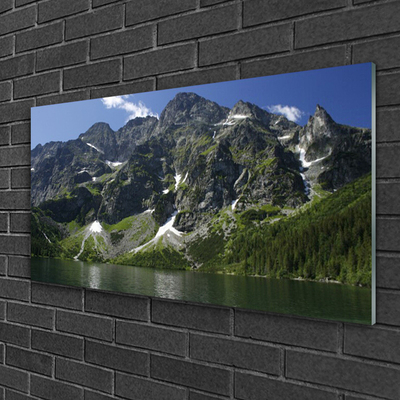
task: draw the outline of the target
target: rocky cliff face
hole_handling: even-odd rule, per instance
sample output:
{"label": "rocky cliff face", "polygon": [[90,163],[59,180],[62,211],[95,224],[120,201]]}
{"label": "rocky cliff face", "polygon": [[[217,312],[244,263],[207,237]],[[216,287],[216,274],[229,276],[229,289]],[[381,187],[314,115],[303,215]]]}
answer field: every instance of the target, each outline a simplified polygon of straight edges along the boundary
{"label": "rocky cliff face", "polygon": [[[77,223],[80,227],[96,221],[112,225],[134,216],[149,213],[153,221],[148,238],[154,235],[154,223],[161,227],[168,222],[181,233],[207,231],[206,226],[224,210],[243,212],[269,206],[281,209],[301,207],[315,195],[317,187],[322,190],[333,191],[369,172],[371,168],[371,134],[369,130],[339,125],[320,105],[303,128],[282,116],[270,113],[253,104],[240,101],[230,110],[193,93],[179,93],[164,109],[158,121],[155,117],[136,118],[114,133],[107,123],[97,123],[76,139],[64,143],[52,142],[37,146],[32,152],[32,205],[38,207],[59,224]],[[179,235],[175,233],[175,242],[179,244]]]}

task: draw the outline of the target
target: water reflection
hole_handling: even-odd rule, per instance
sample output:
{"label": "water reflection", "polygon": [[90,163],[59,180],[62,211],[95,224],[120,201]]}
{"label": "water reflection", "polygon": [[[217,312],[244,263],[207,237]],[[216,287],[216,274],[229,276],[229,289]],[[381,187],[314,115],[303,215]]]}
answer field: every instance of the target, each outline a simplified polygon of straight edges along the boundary
{"label": "water reflection", "polygon": [[189,271],[163,270],[77,261],[32,258],[32,280],[136,294],[214,304],[323,318],[363,323],[370,323],[371,311],[371,291],[368,289],[337,284],[272,279],[216,274],[206,274]]}

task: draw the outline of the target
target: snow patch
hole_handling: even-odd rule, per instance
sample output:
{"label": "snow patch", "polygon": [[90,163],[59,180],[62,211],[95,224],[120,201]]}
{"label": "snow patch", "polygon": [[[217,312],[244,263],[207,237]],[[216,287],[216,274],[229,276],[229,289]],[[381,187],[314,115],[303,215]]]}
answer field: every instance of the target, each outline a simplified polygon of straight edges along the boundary
{"label": "snow patch", "polygon": [[96,177],[92,177],[92,181],[95,182],[96,182],[97,178]]}
{"label": "snow patch", "polygon": [[31,168],[31,171],[35,171],[35,169],[33,168]]}
{"label": "snow patch", "polygon": [[177,190],[181,180],[182,175],[177,173],[177,171],[175,177],[174,175],[175,183],[175,191]]}
{"label": "snow patch", "polygon": [[99,149],[90,143],[86,142],[86,143],[88,146],[93,148],[97,151],[101,153],[103,153],[103,151]]}
{"label": "snow patch", "polygon": [[102,232],[103,229],[100,223],[97,220],[95,221],[91,224],[90,229],[89,227],[90,232],[94,233],[98,233]]}
{"label": "snow patch", "polygon": [[123,164],[122,162],[112,162],[108,160],[106,160],[106,164],[113,168],[117,167]]}
{"label": "snow patch", "polygon": [[239,119],[245,119],[249,117],[245,115],[236,114],[231,116],[230,117],[230,118]]}
{"label": "snow patch", "polygon": [[331,154],[331,150],[328,155],[314,160],[312,161],[306,161],[305,158],[306,151],[302,148],[299,146],[297,146],[297,147],[299,151],[299,159],[303,168],[307,168],[311,166],[311,165],[321,161],[326,158]]}
{"label": "snow patch", "polygon": [[44,236],[49,243],[52,243],[48,237],[44,232],[42,232]]}
{"label": "snow patch", "polygon": [[282,136],[278,137],[279,141],[281,139],[287,139],[291,138],[291,135],[284,135],[286,136]]}
{"label": "snow patch", "polygon": [[164,191],[163,189],[163,194],[168,194],[169,193],[169,189],[165,189]]}
{"label": "snow patch", "polygon": [[237,204],[239,200],[240,199],[235,199],[237,200],[232,201],[231,206],[232,206],[232,210],[234,210],[235,209]]}
{"label": "snow patch", "polygon": [[130,251],[136,253],[145,247],[157,241],[157,239],[167,234],[167,237],[170,237],[170,233],[172,233],[178,236],[182,236],[183,233],[174,228],[173,225],[178,211],[175,211],[167,220],[165,224],[159,228],[155,237],[148,242],[138,247],[137,247]]}
{"label": "snow patch", "polygon": [[152,213],[156,210],[154,209],[149,209],[145,211],[143,212],[145,213]]}

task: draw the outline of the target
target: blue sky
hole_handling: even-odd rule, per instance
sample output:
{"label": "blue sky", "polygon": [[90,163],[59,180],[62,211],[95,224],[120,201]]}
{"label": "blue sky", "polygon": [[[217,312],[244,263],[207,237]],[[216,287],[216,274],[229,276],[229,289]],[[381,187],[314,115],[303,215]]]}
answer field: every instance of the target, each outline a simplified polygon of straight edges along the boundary
{"label": "blue sky", "polygon": [[32,149],[39,143],[44,144],[50,141],[65,141],[76,138],[87,130],[96,122],[108,122],[113,130],[118,130],[133,116],[159,115],[167,104],[178,92],[194,92],[221,105],[231,108],[239,100],[248,101],[277,114],[281,113],[303,126],[315,110],[317,103],[325,108],[336,122],[359,127],[371,128],[371,63],[354,65],[241,80],[143,93],[104,99],[90,100],[31,108]]}

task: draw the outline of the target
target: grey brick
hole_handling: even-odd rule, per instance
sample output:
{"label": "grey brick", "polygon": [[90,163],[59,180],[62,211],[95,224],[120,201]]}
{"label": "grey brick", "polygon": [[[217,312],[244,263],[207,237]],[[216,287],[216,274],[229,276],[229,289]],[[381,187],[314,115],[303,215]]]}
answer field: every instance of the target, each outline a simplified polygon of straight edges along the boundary
{"label": "grey brick", "polygon": [[221,3],[225,1],[228,1],[226,0],[200,0],[200,6],[203,7],[209,6]]}
{"label": "grey brick", "polygon": [[187,69],[194,67],[195,61],[196,45],[193,43],[183,45],[159,49],[137,55],[126,57],[124,61],[124,79],[133,79],[158,74]]}
{"label": "grey brick", "polygon": [[[30,168],[13,168],[11,171],[11,187],[14,189],[30,189],[31,183],[31,173]],[[15,140],[23,140],[23,138],[18,136]],[[24,193],[26,192],[22,192],[20,193]],[[26,194],[24,194],[25,196],[26,198]]]}
{"label": "grey brick", "polygon": [[179,360],[166,357],[151,355],[151,367],[150,371],[151,377],[165,381],[223,395],[229,395],[230,391],[231,375],[229,370],[196,363],[192,362]]}
{"label": "grey brick", "polygon": [[18,370],[7,366],[0,365],[0,385],[3,386],[16,389],[23,392],[28,392],[29,382],[29,377],[27,372]]}
{"label": "grey brick", "polygon": [[96,367],[69,360],[60,359],[56,359],[56,378],[58,379],[67,381],[108,393],[112,393],[113,381],[113,372]]}
{"label": "grey brick", "polygon": [[1,83],[0,84],[0,102],[5,101],[7,101],[11,99],[11,95],[12,87],[10,82],[3,82]]}
{"label": "grey brick", "polygon": [[243,21],[244,27],[276,21],[317,12],[340,8],[345,7],[348,3],[344,0],[321,0],[309,2],[303,2],[287,0],[271,0],[267,1],[259,0],[248,0],[244,2]]}
{"label": "grey brick", "polygon": [[288,51],[290,48],[291,24],[284,24],[235,34],[218,38],[211,39],[200,42],[199,49],[199,66],[215,64],[223,62],[264,55]]}
{"label": "grey brick", "polygon": [[85,14],[66,20],[66,40],[69,40],[109,31],[123,27],[123,9],[122,5],[116,5],[116,6]]}
{"label": "grey brick", "polygon": [[304,381],[337,387],[358,392],[360,393],[374,395],[394,400],[398,398],[400,387],[400,371],[396,369],[367,363],[366,361],[357,361],[342,359],[338,357],[312,354],[288,350],[287,353],[287,377]]}
{"label": "grey brick", "polygon": [[344,353],[354,355],[359,357],[375,359],[389,362],[400,363],[400,353],[392,350],[400,348],[400,332],[391,330],[384,329],[370,328],[353,325],[345,325],[344,344]]}
{"label": "grey brick", "polygon": [[116,82],[120,81],[121,61],[119,60],[112,60],[88,65],[71,68],[64,71],[64,88],[65,90],[101,84]]}
{"label": "grey brick", "polygon": [[148,307],[149,299],[144,297],[109,293],[91,290],[86,290],[86,296],[85,311],[125,318],[148,321]]}
{"label": "grey brick", "polygon": [[[3,80],[11,78],[15,78],[19,76],[23,76],[25,75],[32,74],[34,70],[34,54],[27,54],[8,59],[0,62],[0,80]],[[3,122],[10,122],[8,120]]]}
{"label": "grey brick", "polygon": [[[29,300],[29,296],[30,282],[25,280],[10,279],[4,278],[0,278],[0,297],[5,298],[16,300],[27,301]],[[15,239],[15,236],[9,237]]]}
{"label": "grey brick", "polygon": [[51,376],[52,372],[53,364],[53,360],[51,356],[46,355],[36,352],[32,351],[11,346],[7,346],[6,360],[6,364],[25,370],[31,371],[40,374],[44,375]]}
{"label": "grey brick", "polygon": [[30,233],[31,214],[29,213],[10,213],[10,231],[14,233]]}
{"label": "grey brick", "polygon": [[398,251],[400,244],[400,219],[385,218],[381,217],[376,220],[376,244],[377,250],[388,251]]}
{"label": "grey brick", "polygon": [[54,24],[24,32],[16,35],[16,53],[32,49],[48,46],[53,44],[60,43],[63,39],[63,23],[59,22]]}
{"label": "grey brick", "polygon": [[79,400],[83,400],[83,389],[51,379],[49,379],[34,375],[31,375],[31,384],[30,386],[32,395],[37,396],[44,399],[51,400],[57,399],[58,400],[69,400],[73,399]]}
{"label": "grey brick", "polygon": [[113,320],[108,318],[94,316],[63,311],[57,311],[56,326],[57,330],[100,339],[108,341],[112,341],[113,335]]}
{"label": "grey brick", "polygon": [[383,75],[378,75],[376,81],[377,88],[376,93],[376,102],[377,106],[385,106],[389,105],[400,104],[399,84],[400,78],[400,73],[395,73],[391,74]]}
{"label": "grey brick", "polygon": [[9,343],[17,345],[24,347],[29,347],[30,339],[30,330],[26,327],[16,325],[5,322],[0,322],[0,341],[2,342]]}
{"label": "grey brick", "polygon": [[11,139],[12,137],[11,143],[14,144],[19,144],[30,143],[30,132],[31,126],[30,122],[26,123],[22,123],[14,125],[12,125],[11,132]]}
{"label": "grey brick", "polygon": [[116,386],[115,393],[119,396],[129,399],[136,400],[168,400],[172,399],[177,400],[186,400],[186,391],[184,388],[180,388],[157,382],[124,374],[117,372],[116,375]]}
{"label": "grey brick", "polygon": [[131,350],[113,345],[108,345],[88,340],[86,340],[85,347],[85,361],[94,364],[116,370],[128,372],[137,375],[142,375],[147,376],[149,372],[149,355],[143,352]]}
{"label": "grey brick", "polygon": [[400,195],[400,183],[396,182],[392,182],[388,181],[390,182],[377,183],[376,188],[376,197],[377,199],[376,210],[378,214],[384,214],[388,215],[390,214],[395,215],[399,215],[400,211],[397,205],[397,200]]}
{"label": "grey brick", "polygon": [[[33,398],[31,396],[20,393],[13,390],[7,389],[5,392],[6,399],[9,400],[32,400]],[[5,400],[1,397],[0,395],[0,399],[3,400]]]}
{"label": "grey brick", "polygon": [[146,25],[146,26],[134,29],[127,30],[95,38],[91,40],[91,59],[98,59],[111,56],[134,52],[140,50],[151,48],[153,43],[153,33],[154,27],[150,25]]}
{"label": "grey brick", "polygon": [[229,334],[230,332],[230,322],[231,310],[227,308],[189,304],[159,300],[152,300],[152,322],[163,324],[211,332]]}
{"label": "grey brick", "polygon": [[8,231],[8,227],[9,215],[8,213],[4,213],[0,212],[0,232],[5,233]]}
{"label": "grey brick", "polygon": [[4,57],[12,54],[13,53],[13,49],[14,41],[13,36],[9,36],[0,39],[0,57]]}
{"label": "grey brick", "polygon": [[328,49],[324,49],[293,54],[285,56],[272,58],[263,60],[251,61],[244,61],[241,65],[241,78],[247,78],[286,73],[295,72],[303,70],[309,70],[345,65],[346,54],[346,50],[345,46],[336,46]]}
{"label": "grey brick", "polygon": [[400,66],[400,55],[397,50],[400,46],[400,37],[396,37],[392,38],[387,38],[356,44],[353,45],[353,62],[356,63],[375,62],[377,70],[381,70],[398,67]]}
{"label": "grey brick", "polygon": [[188,0],[184,1],[178,0],[138,0],[134,2],[129,2],[126,6],[126,24],[127,26],[150,20],[175,14],[185,11],[196,9],[197,4],[197,0]]}
{"label": "grey brick", "polygon": [[89,98],[89,91],[90,90],[86,89],[85,90],[81,90],[55,95],[44,96],[37,99],[37,106],[65,103],[66,102],[86,100]]}
{"label": "grey brick", "polygon": [[237,340],[225,339],[195,334],[190,334],[190,358],[194,359],[232,366],[245,369],[253,370],[275,375],[280,375],[280,348],[243,342]]}
{"label": "grey brick", "polygon": [[[7,271],[7,256],[3,255],[0,255],[0,275],[6,275]],[[1,303],[0,308],[1,309],[3,303]]]}
{"label": "grey brick", "polygon": [[390,325],[395,326],[400,326],[400,316],[398,311],[400,308],[400,295],[397,293],[388,292],[383,290],[377,290],[377,297],[376,306],[377,304],[376,317],[377,323]]}
{"label": "grey brick", "polygon": [[32,349],[40,350],[45,352],[79,360],[83,360],[84,354],[84,340],[73,336],[52,332],[48,332],[36,330],[32,330],[32,335],[31,339],[32,343]]}
{"label": "grey brick", "polygon": [[154,90],[155,84],[155,78],[147,78],[147,79],[136,81],[126,84],[119,84],[110,86],[91,89],[91,98],[101,98],[105,97],[122,95],[126,94],[139,93],[146,92]]}
{"label": "grey brick", "polygon": [[236,80],[236,65],[230,65],[228,66],[220,67],[201,70],[192,71],[179,74],[174,74],[166,76],[159,77],[157,80],[157,90],[187,86],[205,84],[225,81]]}
{"label": "grey brick", "polygon": [[85,400],[115,400],[115,398],[95,392],[89,390],[85,390]]}
{"label": "grey brick", "polygon": [[365,397],[363,396],[351,395],[347,395],[347,393],[344,397],[345,400],[365,400]]}
{"label": "grey brick", "polygon": [[[21,256],[26,255],[30,255],[30,236],[10,236],[0,235],[0,253],[4,254],[21,255]],[[20,296],[25,298],[26,294],[22,290],[22,286],[18,285],[21,290],[18,290],[17,296]],[[0,288],[3,288],[3,284],[4,283],[0,282]],[[15,289],[17,289],[17,285],[15,285]],[[7,293],[11,294],[7,289]],[[2,293],[1,289],[0,293]],[[9,283],[6,284],[9,285]]]}
{"label": "grey brick", "polygon": [[82,289],[67,287],[56,285],[45,284],[36,282],[32,282],[31,288],[32,294],[32,302],[40,304],[50,305],[63,308],[78,310],[82,310]]}
{"label": "grey brick", "polygon": [[27,78],[23,78],[14,81],[14,98],[18,99],[21,98],[28,97],[50,93],[58,92],[60,88],[60,74],[57,70],[57,72],[51,72],[33,76]]}
{"label": "grey brick", "polygon": [[0,35],[2,35],[17,31],[26,28],[30,27],[35,25],[36,11],[35,5],[31,7],[29,7],[0,16]]}
{"label": "grey brick", "polygon": [[236,4],[224,7],[198,12],[184,16],[160,22],[158,25],[158,44],[164,44],[216,34],[236,30],[238,25],[238,8]]}
{"label": "grey brick", "polygon": [[5,318],[6,310],[5,312],[6,306],[6,302],[2,301],[0,301],[0,320],[4,320]]}
{"label": "grey brick", "polygon": [[[12,210],[21,209],[25,209],[29,208],[29,199],[30,195],[29,191],[17,190],[19,191],[0,191],[0,209],[7,209]],[[0,149],[0,155],[5,154],[7,157],[10,153],[13,154],[20,154],[20,152],[6,152],[2,152]]]}
{"label": "grey brick", "polygon": [[10,177],[9,179],[10,174],[8,169],[0,169],[0,189],[8,189],[10,184]]}
{"label": "grey brick", "polygon": [[400,290],[400,258],[394,257],[378,256],[376,260],[377,265],[376,270],[376,286],[380,288],[395,289]]}
{"label": "grey brick", "polygon": [[17,7],[23,6],[34,2],[37,0],[15,0],[15,3],[16,7]]}
{"label": "grey brick", "polygon": [[93,8],[99,7],[105,5],[118,1],[120,0],[92,0],[93,6]]}
{"label": "grey brick", "polygon": [[205,394],[193,391],[190,391],[189,398],[191,400],[216,400],[221,399],[213,396],[205,395]]}
{"label": "grey brick", "polygon": [[10,134],[11,130],[10,126],[0,126],[0,146],[8,146],[10,143]]}
{"label": "grey brick", "polygon": [[378,109],[376,115],[376,130],[378,134],[377,139],[378,142],[385,142],[400,141],[400,135],[397,129],[400,123],[400,114],[398,110],[382,110]]}
{"label": "grey brick", "polygon": [[7,312],[7,319],[12,322],[20,323],[26,325],[36,326],[44,328],[52,329],[54,325],[55,317],[55,309],[48,309],[43,307],[33,306],[29,304],[25,304],[13,303],[9,302]]}
{"label": "grey brick", "polygon": [[375,0],[353,0],[353,3],[354,5],[366,3],[373,1]]}
{"label": "grey brick", "polygon": [[[400,20],[392,17],[400,12],[400,5],[397,1],[359,9],[354,9],[339,13],[307,19],[296,22],[295,29],[295,47],[298,48],[308,47],[322,44],[367,37],[386,33],[395,32],[400,29]],[[384,25],[381,21],[385,21]]]}
{"label": "grey brick", "polygon": [[47,49],[42,50],[37,52],[37,71],[42,71],[50,69],[68,66],[86,62],[88,51],[88,42],[85,40]]}
{"label": "grey brick", "polygon": [[10,10],[13,8],[13,0],[3,0],[0,4],[0,13]]}
{"label": "grey brick", "polygon": [[154,350],[177,355],[185,356],[186,352],[186,339],[187,335],[185,333],[169,329],[159,328],[153,325],[147,325],[136,323],[117,321],[116,328],[116,343],[123,344],[146,349]]}
{"label": "grey brick", "polygon": [[395,178],[400,176],[400,166],[397,161],[400,155],[400,146],[395,146],[377,146],[376,167],[376,173],[378,178]]}
{"label": "grey brick", "polygon": [[264,398],[270,400],[293,399],[297,399],[318,400],[322,399],[327,400],[337,400],[337,395],[334,393],[322,390],[295,384],[288,382],[278,380],[270,379],[266,377],[256,376],[237,372],[235,375],[235,397],[244,400],[254,400]]}
{"label": "grey brick", "polygon": [[[30,108],[34,106],[33,99],[28,100],[15,102],[5,104],[0,106],[0,123],[16,122],[22,120],[26,120],[30,119]],[[21,164],[19,157],[13,158],[14,162],[10,165],[5,165],[8,166],[17,165]],[[4,163],[2,162],[3,154],[0,154],[0,166],[4,166]],[[30,160],[23,160],[23,163],[27,165],[30,164]],[[20,151],[18,150],[9,150],[12,151]],[[28,153],[26,150],[25,152],[27,155]],[[1,70],[1,64],[0,66],[0,72]]]}
{"label": "grey brick", "polygon": [[238,336],[304,347],[329,351],[336,351],[338,345],[337,338],[338,325],[334,322],[316,321],[262,313],[240,310],[236,310],[235,315],[235,334]]}
{"label": "grey brick", "polygon": [[41,23],[71,15],[75,14],[79,12],[85,11],[89,9],[89,0],[49,0],[38,4],[38,22]]}

